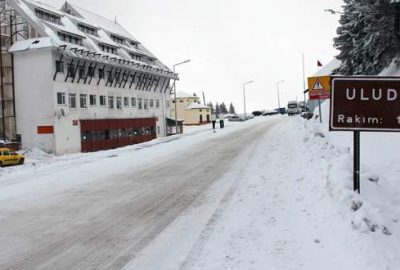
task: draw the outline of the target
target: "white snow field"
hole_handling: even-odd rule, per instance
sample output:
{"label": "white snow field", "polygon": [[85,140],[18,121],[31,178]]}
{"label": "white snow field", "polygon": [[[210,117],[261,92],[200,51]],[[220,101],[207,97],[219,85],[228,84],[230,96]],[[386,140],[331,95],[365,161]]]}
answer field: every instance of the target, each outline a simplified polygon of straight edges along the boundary
{"label": "white snow field", "polygon": [[297,117],[262,117],[243,123],[228,123],[227,128],[213,133],[209,127],[191,128],[189,134],[116,150],[59,157],[47,157],[36,153],[36,159],[21,167],[0,169],[0,269],[135,269],[139,270],[200,269],[258,269],[262,270],[303,269],[400,270],[400,155],[399,134],[363,134],[361,196],[352,192],[352,174],[351,133],[327,133],[327,107],[324,103],[324,125],[315,120],[307,121]]}

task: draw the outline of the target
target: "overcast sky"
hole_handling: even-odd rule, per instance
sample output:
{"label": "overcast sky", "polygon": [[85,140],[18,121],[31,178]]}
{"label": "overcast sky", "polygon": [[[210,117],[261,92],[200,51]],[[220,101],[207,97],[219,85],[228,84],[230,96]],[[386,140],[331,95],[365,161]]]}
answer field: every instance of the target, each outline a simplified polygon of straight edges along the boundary
{"label": "overcast sky", "polygon": [[[276,81],[285,80],[280,89],[282,104],[286,104],[288,100],[303,99],[302,53],[305,54],[307,77],[317,71],[317,59],[326,65],[337,53],[331,44],[335,35],[339,17],[325,12],[327,8],[340,9],[343,0],[290,0],[286,1],[258,0],[116,0],[110,1],[88,0],[68,0],[70,2],[111,19],[115,18],[140,41],[146,46],[163,62],[171,68],[173,64],[191,58],[191,63],[179,67],[180,80],[177,90],[200,95],[204,90],[207,101],[233,103],[238,111],[243,111],[243,99],[242,82],[254,79],[254,84],[248,86],[246,91],[248,111],[267,108],[271,109],[277,107]],[[60,7],[64,1],[60,0],[40,0],[56,7]]]}

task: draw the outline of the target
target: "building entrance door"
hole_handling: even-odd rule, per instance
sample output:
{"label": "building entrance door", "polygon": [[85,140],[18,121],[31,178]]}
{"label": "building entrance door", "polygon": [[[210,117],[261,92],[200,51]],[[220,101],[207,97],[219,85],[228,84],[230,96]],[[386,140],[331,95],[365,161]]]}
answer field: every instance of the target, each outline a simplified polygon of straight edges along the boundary
{"label": "building entrance door", "polygon": [[204,123],[203,122],[203,115],[200,115],[200,124]]}

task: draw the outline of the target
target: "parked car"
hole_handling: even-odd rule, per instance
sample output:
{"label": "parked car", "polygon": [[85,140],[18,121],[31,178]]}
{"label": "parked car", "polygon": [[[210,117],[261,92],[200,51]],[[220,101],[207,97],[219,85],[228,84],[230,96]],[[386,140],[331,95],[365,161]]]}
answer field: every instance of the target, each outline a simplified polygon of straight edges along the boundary
{"label": "parked car", "polygon": [[307,112],[308,110],[308,108],[305,102],[304,101],[300,101],[298,104],[301,111],[302,112]]}
{"label": "parked car", "polygon": [[255,111],[251,113],[253,114],[251,115],[258,117],[256,116],[260,116],[264,113],[260,111]]}
{"label": "parked car", "polygon": [[270,116],[279,114],[279,112],[275,110],[271,111],[267,111],[263,113],[263,116]]}
{"label": "parked car", "polygon": [[288,104],[288,109],[287,111],[289,116],[299,114],[301,113],[301,110],[298,103],[296,102],[298,101],[289,101]]}
{"label": "parked car", "polygon": [[301,112],[301,117],[308,120],[312,119],[313,115],[313,113],[311,112],[303,112],[302,114]]}
{"label": "parked car", "polygon": [[20,165],[24,164],[25,158],[25,156],[21,154],[16,153],[15,151],[7,148],[0,148],[0,167],[2,167],[10,165]]}
{"label": "parked car", "polygon": [[286,108],[282,107],[284,108],[277,108],[276,110],[278,113],[283,115],[287,113],[287,112]]}
{"label": "parked car", "polygon": [[244,117],[236,115],[232,116],[229,118],[229,121],[234,122],[239,122],[246,121],[246,119]]}

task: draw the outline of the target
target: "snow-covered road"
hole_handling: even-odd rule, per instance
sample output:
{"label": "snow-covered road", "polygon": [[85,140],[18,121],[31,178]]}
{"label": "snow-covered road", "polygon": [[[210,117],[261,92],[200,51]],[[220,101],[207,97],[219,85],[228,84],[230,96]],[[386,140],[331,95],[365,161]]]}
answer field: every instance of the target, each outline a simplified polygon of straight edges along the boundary
{"label": "snow-covered road", "polygon": [[[240,129],[222,136],[198,135],[198,142],[172,154],[167,151],[165,155],[155,155],[146,162],[119,165],[114,163],[126,162],[127,156],[121,157],[112,155],[86,164],[82,161],[46,167],[33,174],[27,173],[3,181],[0,193],[0,269],[120,269],[131,260],[187,208],[212,184],[221,178],[237,164],[235,160],[250,147],[260,140],[269,129],[280,120],[262,121],[248,129]],[[132,160],[140,158],[140,150],[132,155]],[[174,146],[179,150],[180,141],[176,141]],[[143,149],[143,159],[146,159],[146,149]],[[162,146],[155,146],[153,150],[158,148],[162,151]]]}
{"label": "snow-covered road", "polygon": [[[348,138],[343,134],[330,134],[316,120],[306,121],[300,118],[276,116],[256,119],[243,123],[228,123],[226,129],[213,133],[209,127],[193,128],[187,135],[125,148],[97,153],[45,158],[14,169],[8,167],[0,172],[0,269],[113,269],[136,270],[296,270],[322,269],[371,270],[400,270],[400,213],[397,183],[400,162],[394,154],[388,165],[371,163],[369,155],[364,157],[368,164],[363,166],[362,181],[364,196],[352,192],[351,150],[346,146],[331,144],[336,137],[343,144]],[[384,142],[380,156],[393,146]]]}

